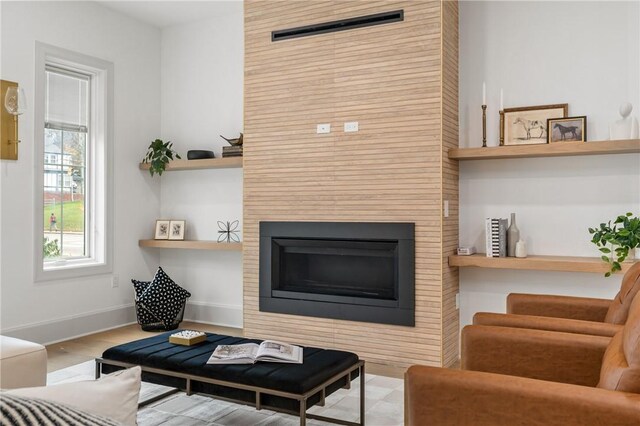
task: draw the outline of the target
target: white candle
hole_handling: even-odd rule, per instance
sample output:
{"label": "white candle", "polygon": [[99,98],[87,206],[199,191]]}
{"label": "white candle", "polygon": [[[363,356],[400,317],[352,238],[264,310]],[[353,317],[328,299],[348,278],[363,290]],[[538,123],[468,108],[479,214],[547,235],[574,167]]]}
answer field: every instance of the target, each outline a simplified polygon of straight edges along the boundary
{"label": "white candle", "polygon": [[486,102],[486,84],[487,83],[483,82],[482,95],[482,104],[484,105],[488,104]]}
{"label": "white candle", "polygon": [[503,111],[504,109],[504,96],[503,89],[501,89],[500,92],[500,111]]}

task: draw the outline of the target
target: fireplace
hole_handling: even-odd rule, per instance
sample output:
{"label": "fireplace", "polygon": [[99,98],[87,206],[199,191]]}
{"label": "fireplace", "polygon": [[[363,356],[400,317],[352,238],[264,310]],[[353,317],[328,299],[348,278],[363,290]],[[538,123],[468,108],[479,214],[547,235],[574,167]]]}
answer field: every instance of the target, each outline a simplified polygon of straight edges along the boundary
{"label": "fireplace", "polygon": [[414,270],[415,258],[414,223],[285,222],[260,222],[260,311],[268,312],[413,326],[415,309]]}

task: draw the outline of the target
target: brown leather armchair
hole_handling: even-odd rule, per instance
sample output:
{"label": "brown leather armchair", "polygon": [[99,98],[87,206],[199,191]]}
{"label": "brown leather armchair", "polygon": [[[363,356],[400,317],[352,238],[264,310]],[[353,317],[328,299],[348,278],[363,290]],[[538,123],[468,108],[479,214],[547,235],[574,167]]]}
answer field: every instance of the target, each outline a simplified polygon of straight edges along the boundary
{"label": "brown leather armchair", "polygon": [[632,304],[626,325],[612,338],[608,337],[505,327],[466,326],[462,334],[462,370],[417,366],[412,366],[405,375],[405,425],[564,425],[640,425],[640,296]]}
{"label": "brown leather armchair", "polygon": [[614,300],[563,296],[525,294],[511,293],[507,298],[507,314],[491,313],[475,313],[473,321],[473,325],[486,325],[545,330],[605,336],[613,336],[620,330],[627,319],[631,302],[640,289],[640,262],[636,262],[625,274],[622,281],[620,290]]}

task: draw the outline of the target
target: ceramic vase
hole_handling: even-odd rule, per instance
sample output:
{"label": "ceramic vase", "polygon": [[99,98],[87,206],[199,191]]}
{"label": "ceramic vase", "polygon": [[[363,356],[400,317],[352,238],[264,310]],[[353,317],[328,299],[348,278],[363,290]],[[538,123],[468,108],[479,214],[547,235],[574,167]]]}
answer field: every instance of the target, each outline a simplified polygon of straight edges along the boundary
{"label": "ceramic vase", "polygon": [[527,257],[527,253],[525,241],[519,240],[516,245],[515,256],[515,257],[520,258],[525,258]]}
{"label": "ceramic vase", "polygon": [[509,227],[507,231],[507,255],[510,257],[516,257],[516,245],[520,238],[520,232],[516,224],[516,220],[515,213],[511,213],[511,222]]}

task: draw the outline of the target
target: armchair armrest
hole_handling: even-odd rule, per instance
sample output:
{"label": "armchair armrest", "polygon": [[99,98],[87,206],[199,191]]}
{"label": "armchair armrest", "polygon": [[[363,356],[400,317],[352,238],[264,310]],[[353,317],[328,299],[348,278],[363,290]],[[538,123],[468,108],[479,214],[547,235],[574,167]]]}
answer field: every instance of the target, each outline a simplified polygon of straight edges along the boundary
{"label": "armchair armrest", "polygon": [[465,327],[462,331],[461,366],[464,370],[482,371],[585,386],[596,386],[599,380],[601,365],[605,351],[612,338],[606,337],[517,328],[473,325]]}
{"label": "armchair armrest", "polygon": [[640,395],[615,391],[487,373],[420,366],[411,366],[405,375],[405,425],[491,425],[495,426],[510,425],[607,425],[628,426],[640,424]]}
{"label": "armchair armrest", "polygon": [[603,299],[563,296],[510,293],[507,298],[507,313],[513,314],[530,315],[573,319],[599,322],[603,322],[605,318],[612,300]]}
{"label": "armchair armrest", "polygon": [[540,316],[491,313],[480,312],[475,314],[473,320],[474,325],[500,326],[505,327],[533,329],[600,336],[608,337],[612,337],[624,327],[620,325],[598,322],[577,320],[562,318],[555,318]]}

